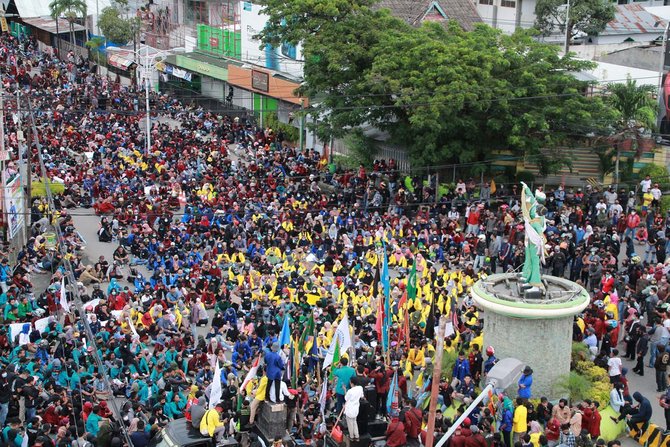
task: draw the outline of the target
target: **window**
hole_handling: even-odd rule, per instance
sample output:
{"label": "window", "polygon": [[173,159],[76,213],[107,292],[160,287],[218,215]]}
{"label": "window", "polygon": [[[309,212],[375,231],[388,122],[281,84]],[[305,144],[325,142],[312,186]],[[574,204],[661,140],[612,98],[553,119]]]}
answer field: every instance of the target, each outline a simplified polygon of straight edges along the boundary
{"label": "window", "polygon": [[501,6],[504,7],[515,8],[516,6],[516,1],[514,0],[502,0],[501,2]]}
{"label": "window", "polygon": [[493,5],[493,0],[479,0],[479,4],[486,5]]}

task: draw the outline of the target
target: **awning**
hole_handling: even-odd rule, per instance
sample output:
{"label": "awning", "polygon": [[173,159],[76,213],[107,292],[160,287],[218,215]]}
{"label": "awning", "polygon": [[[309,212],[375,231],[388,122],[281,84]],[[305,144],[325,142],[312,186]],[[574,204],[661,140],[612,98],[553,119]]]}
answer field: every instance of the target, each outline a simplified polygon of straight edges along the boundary
{"label": "awning", "polygon": [[[22,20],[25,24],[48,32],[52,34],[65,34],[70,32],[70,24],[67,20],[60,18],[58,20],[58,27],[55,19],[48,17],[27,18]],[[86,30],[86,28],[76,23],[72,25],[75,32],[84,31]]]}
{"label": "awning", "polygon": [[130,66],[134,64],[135,62],[122,56],[118,54],[109,54],[108,57],[108,63],[114,67],[123,70],[128,70]]}

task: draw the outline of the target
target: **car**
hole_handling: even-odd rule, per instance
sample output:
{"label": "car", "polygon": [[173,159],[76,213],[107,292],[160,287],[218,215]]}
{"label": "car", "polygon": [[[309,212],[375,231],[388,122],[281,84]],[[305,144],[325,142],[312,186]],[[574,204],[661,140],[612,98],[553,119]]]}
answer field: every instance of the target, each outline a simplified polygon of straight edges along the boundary
{"label": "car", "polygon": [[[149,447],[216,447],[216,443],[214,439],[202,435],[199,430],[193,427],[190,422],[183,418],[169,422],[165,428],[153,437],[149,444]],[[234,439],[230,439],[224,442],[223,446],[237,446],[238,444]]]}

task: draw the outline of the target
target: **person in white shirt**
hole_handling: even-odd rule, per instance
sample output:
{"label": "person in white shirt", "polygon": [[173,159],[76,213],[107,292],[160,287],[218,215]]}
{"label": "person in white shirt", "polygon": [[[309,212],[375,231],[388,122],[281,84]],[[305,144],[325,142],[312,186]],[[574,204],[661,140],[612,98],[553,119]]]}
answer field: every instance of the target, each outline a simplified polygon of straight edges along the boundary
{"label": "person in white shirt", "polygon": [[660,189],[658,184],[654,184],[650,191],[653,197],[652,206],[656,207],[660,205],[660,201],[662,196],[662,192]]}
{"label": "person in white shirt", "polygon": [[359,434],[357,422],[357,417],[359,413],[360,405],[360,399],[365,395],[362,386],[354,386],[345,393],[345,401],[344,412],[350,439],[353,441],[359,441]]}
{"label": "person in white shirt", "polygon": [[642,193],[645,193],[649,191],[652,185],[652,182],[649,174],[640,183]]}
{"label": "person in white shirt", "polygon": [[612,219],[612,223],[615,225],[619,218],[623,212],[623,208],[617,199],[614,204],[610,207],[609,213],[609,217]]}
{"label": "person in white shirt", "polygon": [[608,190],[603,193],[603,195],[605,199],[608,206],[613,206],[618,197],[617,193],[615,192],[613,187],[611,185]]}
{"label": "person in white shirt", "polygon": [[619,352],[618,349],[613,349],[610,354],[610,357],[607,362],[608,366],[608,374],[610,378],[610,383],[615,383],[619,382],[621,375],[622,365],[622,361],[618,356]]}

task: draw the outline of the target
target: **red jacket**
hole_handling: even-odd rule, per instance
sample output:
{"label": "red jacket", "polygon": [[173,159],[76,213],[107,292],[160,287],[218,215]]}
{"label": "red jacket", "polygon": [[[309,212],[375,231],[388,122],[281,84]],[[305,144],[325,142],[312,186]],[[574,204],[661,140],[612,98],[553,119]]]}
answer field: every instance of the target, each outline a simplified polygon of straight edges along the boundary
{"label": "red jacket", "polygon": [[476,433],[478,434],[473,434],[465,439],[465,447],[487,447],[487,443],[485,437],[480,433]]}
{"label": "red jacket", "polygon": [[407,440],[405,432],[404,424],[396,417],[394,417],[387,427],[386,436],[386,442],[387,446],[392,447],[400,447],[405,446]]}

